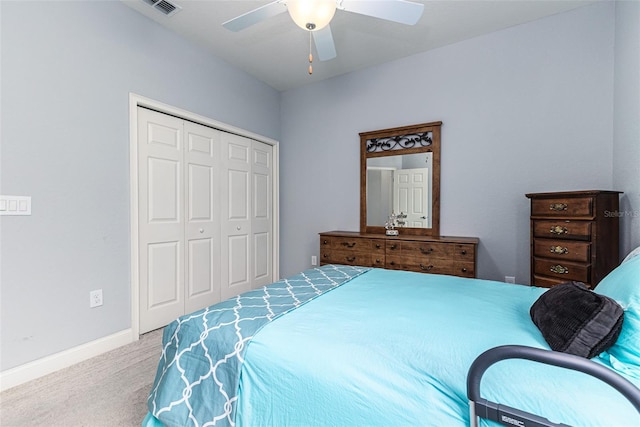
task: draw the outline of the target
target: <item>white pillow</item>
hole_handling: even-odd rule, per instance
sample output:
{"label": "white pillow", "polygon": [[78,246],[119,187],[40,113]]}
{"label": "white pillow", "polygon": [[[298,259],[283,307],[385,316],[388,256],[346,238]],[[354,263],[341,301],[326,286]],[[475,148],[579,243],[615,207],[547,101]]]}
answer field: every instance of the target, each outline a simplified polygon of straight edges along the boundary
{"label": "white pillow", "polygon": [[621,264],[640,254],[640,246],[630,252],[624,259]]}

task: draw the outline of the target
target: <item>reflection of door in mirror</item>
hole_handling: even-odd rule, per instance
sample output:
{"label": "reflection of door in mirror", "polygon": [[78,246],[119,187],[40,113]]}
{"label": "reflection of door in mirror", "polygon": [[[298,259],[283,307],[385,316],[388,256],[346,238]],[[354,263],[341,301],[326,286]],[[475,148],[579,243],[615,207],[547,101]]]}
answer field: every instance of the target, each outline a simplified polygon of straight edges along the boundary
{"label": "reflection of door in mirror", "polygon": [[409,227],[425,228],[431,226],[431,218],[429,214],[427,201],[429,196],[428,178],[429,168],[399,169],[394,173],[393,208],[394,212],[407,215],[404,226]]}
{"label": "reflection of door in mirror", "polygon": [[367,171],[366,199],[367,203],[367,225],[372,226],[384,226],[392,212],[407,214],[404,227],[428,228],[432,226],[431,168],[432,164],[432,152],[372,158],[367,159],[366,167]]}

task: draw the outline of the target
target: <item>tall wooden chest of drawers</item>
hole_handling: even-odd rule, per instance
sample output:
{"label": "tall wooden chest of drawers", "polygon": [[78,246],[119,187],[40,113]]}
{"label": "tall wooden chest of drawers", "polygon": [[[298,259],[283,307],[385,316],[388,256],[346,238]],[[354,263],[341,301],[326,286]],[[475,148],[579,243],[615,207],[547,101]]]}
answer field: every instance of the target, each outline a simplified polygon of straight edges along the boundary
{"label": "tall wooden chest of drawers", "polygon": [[580,281],[593,288],[612,270],[619,264],[619,191],[583,191],[525,194],[531,201],[531,285],[549,287],[567,281]]}
{"label": "tall wooden chest of drawers", "polygon": [[478,239],[466,237],[435,237],[400,235],[402,236],[390,236],[355,232],[333,231],[320,233],[320,261],[321,265],[333,263],[364,266],[429,273],[454,275],[464,277],[476,277],[476,256]]}

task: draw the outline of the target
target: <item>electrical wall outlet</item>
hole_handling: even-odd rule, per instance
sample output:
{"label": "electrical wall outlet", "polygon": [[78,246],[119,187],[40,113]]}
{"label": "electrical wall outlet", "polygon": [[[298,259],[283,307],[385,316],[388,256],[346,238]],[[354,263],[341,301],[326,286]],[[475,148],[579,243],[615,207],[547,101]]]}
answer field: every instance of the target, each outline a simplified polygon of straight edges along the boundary
{"label": "electrical wall outlet", "polygon": [[90,308],[93,308],[98,307],[103,305],[103,296],[102,289],[97,289],[99,290],[94,290],[90,292]]}
{"label": "electrical wall outlet", "polygon": [[313,266],[317,266],[317,256],[313,255],[315,256],[311,256],[311,265]]}
{"label": "electrical wall outlet", "polygon": [[515,277],[513,276],[505,276],[505,282],[508,283],[515,284]]}

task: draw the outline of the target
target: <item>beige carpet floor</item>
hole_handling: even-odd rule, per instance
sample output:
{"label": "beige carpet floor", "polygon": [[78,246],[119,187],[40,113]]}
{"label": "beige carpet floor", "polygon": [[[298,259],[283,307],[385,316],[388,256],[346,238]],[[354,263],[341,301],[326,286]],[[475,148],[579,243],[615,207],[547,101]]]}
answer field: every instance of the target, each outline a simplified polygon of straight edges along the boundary
{"label": "beige carpet floor", "polygon": [[17,386],[0,393],[0,426],[5,427],[74,427],[78,426],[97,427],[127,427],[139,426],[147,412],[146,400],[152,385],[160,355],[162,331],[158,330],[141,336],[140,340],[78,364],[22,385]]}

